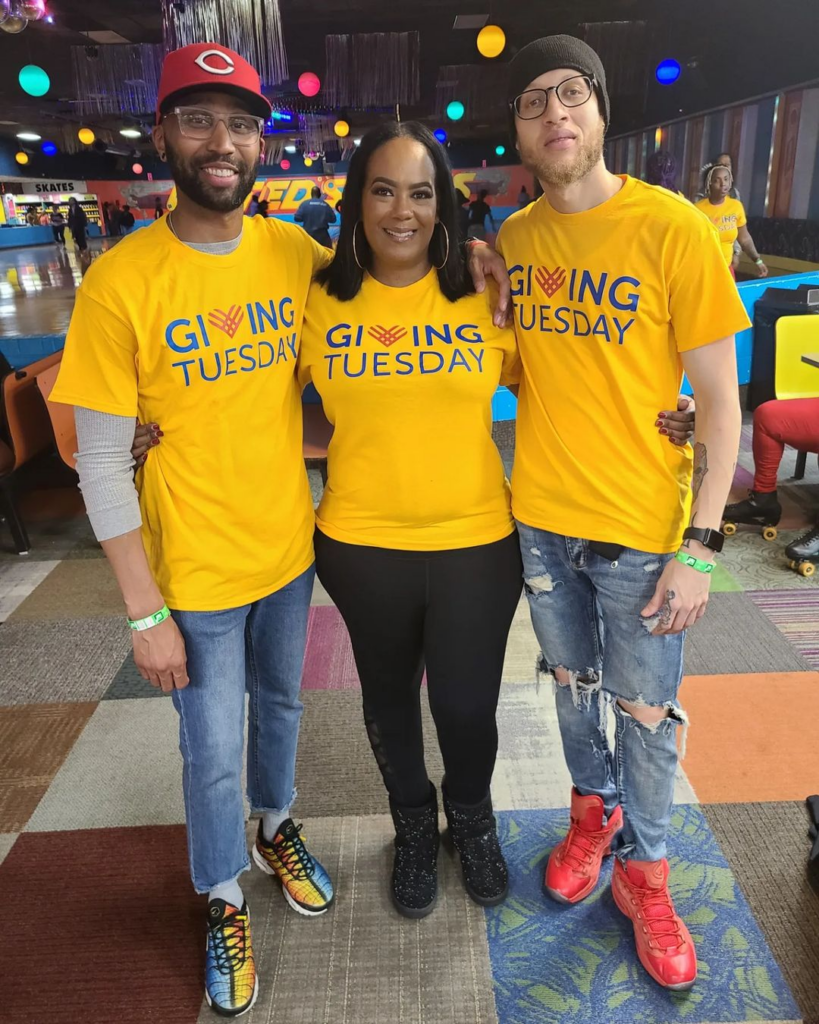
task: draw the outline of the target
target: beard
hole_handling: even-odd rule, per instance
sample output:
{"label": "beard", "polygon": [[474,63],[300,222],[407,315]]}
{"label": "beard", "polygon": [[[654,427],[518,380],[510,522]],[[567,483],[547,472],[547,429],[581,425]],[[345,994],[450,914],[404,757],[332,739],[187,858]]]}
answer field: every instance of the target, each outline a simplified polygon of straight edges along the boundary
{"label": "beard", "polygon": [[585,140],[572,160],[559,159],[557,162],[548,160],[543,146],[528,148],[520,147],[520,156],[524,167],[544,185],[561,188],[572,185],[585,178],[602,159],[604,145],[605,127],[601,119],[595,132]]}
{"label": "beard", "polygon": [[236,152],[230,160],[222,158],[219,162],[230,163],[240,175],[234,189],[225,189],[213,187],[203,182],[199,175],[202,166],[215,161],[213,156],[200,158],[195,161],[183,158],[166,142],[166,154],[171,174],[177,189],[193,202],[207,210],[224,213],[230,212],[242,206],[246,198],[253,188],[260,161],[260,153],[251,164],[241,158]]}

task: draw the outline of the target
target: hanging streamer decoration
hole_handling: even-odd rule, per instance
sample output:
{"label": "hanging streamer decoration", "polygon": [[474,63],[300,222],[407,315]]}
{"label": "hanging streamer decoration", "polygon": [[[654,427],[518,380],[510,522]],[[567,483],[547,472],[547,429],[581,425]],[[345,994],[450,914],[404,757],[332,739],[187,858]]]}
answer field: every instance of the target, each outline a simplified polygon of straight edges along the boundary
{"label": "hanging streamer decoration", "polygon": [[278,85],[288,78],[288,65],[282,30],[281,17],[278,0],[198,0],[179,5],[171,0],[162,0],[163,40],[166,51],[205,40],[219,43],[239,53],[257,69],[264,85]]}
{"label": "hanging streamer decoration", "polygon": [[72,70],[76,100],[74,106],[79,115],[131,113],[137,116],[154,110],[163,55],[162,46],[150,44],[109,44],[96,48],[97,56],[89,57],[84,46],[71,46]]}
{"label": "hanging streamer decoration", "polygon": [[326,102],[332,106],[356,108],[390,107],[398,103],[417,104],[420,98],[419,62],[420,42],[419,32],[377,33],[345,35],[327,35],[325,39],[326,71],[324,93]]}

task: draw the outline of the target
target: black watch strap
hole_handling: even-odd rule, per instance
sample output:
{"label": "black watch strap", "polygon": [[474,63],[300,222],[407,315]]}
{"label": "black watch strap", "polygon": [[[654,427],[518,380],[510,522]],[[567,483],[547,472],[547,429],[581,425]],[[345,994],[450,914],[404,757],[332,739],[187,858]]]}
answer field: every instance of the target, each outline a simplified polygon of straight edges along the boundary
{"label": "black watch strap", "polygon": [[723,550],[724,536],[719,530],[690,527],[683,532],[683,540],[696,540],[718,554]]}

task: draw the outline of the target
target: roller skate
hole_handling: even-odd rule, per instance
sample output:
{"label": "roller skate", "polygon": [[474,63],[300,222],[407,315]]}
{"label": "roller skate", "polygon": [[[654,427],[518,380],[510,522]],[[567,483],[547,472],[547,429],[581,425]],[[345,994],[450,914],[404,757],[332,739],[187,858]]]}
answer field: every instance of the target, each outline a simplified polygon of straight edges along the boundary
{"label": "roller skate", "polygon": [[785,553],[789,561],[789,566],[805,578],[815,574],[817,561],[819,563],[819,524],[786,547]]}
{"label": "roller skate", "polygon": [[762,493],[751,490],[747,499],[726,506],[724,510],[722,531],[727,537],[736,534],[738,525],[746,525],[760,527],[764,540],[773,541],[778,536],[776,527],[780,520],[782,510],[777,498],[777,492]]}

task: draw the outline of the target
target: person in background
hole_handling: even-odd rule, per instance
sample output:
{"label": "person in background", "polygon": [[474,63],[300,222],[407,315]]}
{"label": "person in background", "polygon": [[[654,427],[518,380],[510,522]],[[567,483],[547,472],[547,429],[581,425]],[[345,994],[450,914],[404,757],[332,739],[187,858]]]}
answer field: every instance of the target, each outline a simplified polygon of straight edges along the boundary
{"label": "person in background", "polygon": [[39,215],[39,224],[42,226],[50,226],[50,210],[45,204],[42,210]]}
{"label": "person in background", "polygon": [[75,197],[73,196],[69,198],[69,207],[67,220],[69,229],[74,238],[76,246],[82,255],[87,253],[88,247],[86,238],[87,230],[87,216],[83,208]]}
{"label": "person in background", "polygon": [[262,200],[257,203],[257,215],[264,219],[268,218],[269,214],[269,204],[268,200]]}
{"label": "person in background", "polygon": [[532,198],[528,192],[524,184],[521,188],[518,198],[518,208],[523,209],[533,201]]}
{"label": "person in background", "polygon": [[111,224],[111,203],[106,200],[102,205],[103,223],[106,235],[111,235],[112,231]]}
{"label": "person in background", "polygon": [[464,190],[460,189],[456,191],[456,198],[458,202],[458,223],[459,237],[461,241],[465,240],[468,236],[469,222],[470,217],[469,206],[471,199],[470,194]]}
{"label": "person in background", "polygon": [[[719,154],[716,158],[704,165],[701,169],[701,181],[704,181],[705,177],[710,169],[716,166],[727,167],[732,176],[732,185],[728,195],[731,198],[741,201],[741,195],[733,180],[734,173],[733,168],[733,160],[729,153],[725,152]],[[695,194],[694,203],[709,196],[707,192],[704,188]]]}
{"label": "person in background", "polygon": [[154,219],[156,220],[160,219],[163,215],[165,211],[164,210],[162,199],[159,195],[155,198]]}
{"label": "person in background", "polygon": [[732,187],[732,176],[729,168],[722,165],[712,165],[706,173],[703,184],[703,190],[708,196],[696,202],[695,206],[704,213],[716,228],[719,235],[721,247],[731,274],[736,277],[734,262],[734,246],[736,241],[756,264],[758,276],[764,278],[768,276],[768,269],[757,251],[752,238],[747,228],[747,219],[743,205],[739,200],[731,198],[729,194]]}
{"label": "person in background", "polygon": [[36,226],[38,223],[38,214],[36,209],[32,206],[27,208],[26,214],[25,216],[26,224],[30,226]]}
{"label": "person in background", "polygon": [[324,246],[331,247],[331,241],[328,229],[330,225],[336,223],[337,215],[323,198],[319,187],[313,186],[310,199],[302,202],[294,215],[294,221],[302,225],[305,230],[315,241]]}
{"label": "person in background", "polygon": [[123,206],[120,216],[120,223],[122,228],[126,234],[134,227],[135,219],[130,206],[127,204]]}
{"label": "person in background", "polygon": [[488,194],[487,190],[481,190],[477,199],[470,204],[469,211],[468,237],[484,240],[486,236],[486,219],[488,216],[493,232],[497,230],[490,207],[486,201]]}
{"label": "person in background", "polygon": [[[819,453],[819,399],[768,400],[754,410],[752,445],[755,468],[753,485],[746,499],[726,505],[723,516],[724,522],[762,527],[778,525],[782,512],[777,490],[777,475],[786,445],[803,452]],[[819,558],[819,525],[816,525],[785,548],[787,558],[797,561],[811,561]]]}
{"label": "person in background", "polygon": [[676,175],[676,162],[673,154],[664,150],[657,150],[649,156],[646,162],[646,172],[645,179],[648,184],[662,187],[672,192],[682,195],[677,188]]}
{"label": "person in background", "polygon": [[116,200],[110,211],[111,233],[113,237],[120,237],[122,233],[122,227],[121,220],[123,212],[119,200]]}
{"label": "person in background", "polygon": [[253,193],[245,210],[245,215],[251,217],[255,216],[258,212],[259,204],[259,193]]}
{"label": "person in background", "polygon": [[53,203],[49,219],[53,234],[55,243],[59,245],[65,246],[65,229],[66,223],[65,218],[58,205],[57,202]]}

